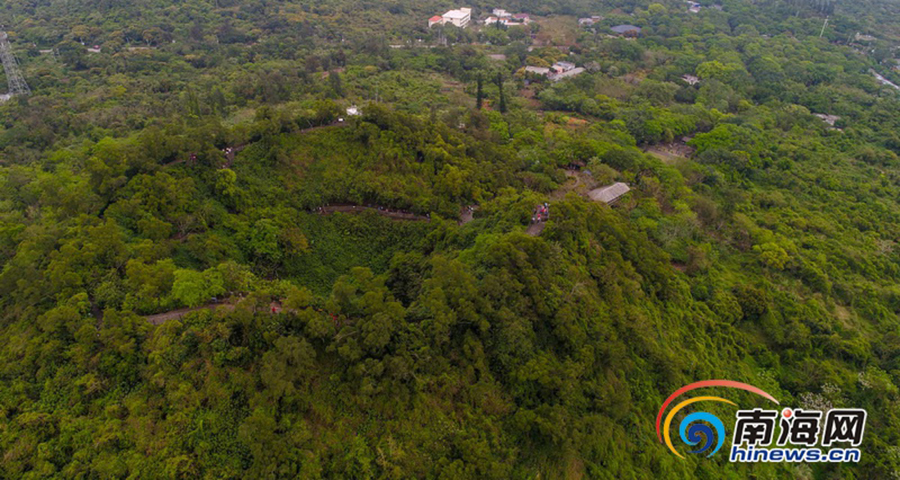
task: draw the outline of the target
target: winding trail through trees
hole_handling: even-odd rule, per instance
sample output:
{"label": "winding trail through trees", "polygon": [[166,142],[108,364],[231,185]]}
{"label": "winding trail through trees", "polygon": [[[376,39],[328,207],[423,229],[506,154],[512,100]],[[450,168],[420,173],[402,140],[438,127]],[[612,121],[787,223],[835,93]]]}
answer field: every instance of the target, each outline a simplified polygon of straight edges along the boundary
{"label": "winding trail through trees", "polygon": [[317,211],[325,216],[334,213],[359,213],[368,210],[373,211],[380,215],[397,220],[423,221],[427,222],[430,221],[430,216],[424,215],[420,215],[408,212],[397,210],[392,210],[385,207],[377,206],[365,206],[348,204],[350,205],[331,205],[320,207]]}
{"label": "winding trail through trees", "polygon": [[545,222],[538,222],[536,223],[532,223],[525,231],[525,233],[532,236],[539,236],[545,227]]}
{"label": "winding trail through trees", "polygon": [[[317,210],[319,214],[328,215],[334,213],[357,213],[367,210],[372,210],[379,214],[395,220],[420,221],[430,221],[430,217],[411,213],[370,206],[346,205],[330,205]],[[144,319],[154,325],[159,325],[167,321],[179,319],[189,313],[202,310],[215,310],[218,306],[232,311],[240,300],[229,299],[224,301],[206,304],[201,306],[178,309],[151,315],[145,315]],[[472,208],[463,207],[457,224],[463,225],[473,220],[474,211],[477,207],[472,205]],[[274,313],[279,313],[282,309],[280,302],[276,301],[269,306],[275,308]],[[103,317],[101,312],[98,321]],[[540,224],[541,230],[544,225]]]}
{"label": "winding trail through trees", "polygon": [[[226,161],[223,165],[223,168],[232,168],[237,153],[259,140],[254,140],[246,143],[240,144],[233,146],[226,146],[223,152],[223,155]],[[333,127],[339,127],[348,126],[348,122],[337,120],[327,124],[307,127],[294,133],[301,134],[316,130]],[[162,165],[166,167],[182,164],[194,165],[196,158],[195,154],[191,154],[188,158],[181,158]]]}
{"label": "winding trail through trees", "polygon": [[225,155],[227,168],[232,168],[236,154],[244,149],[249,145],[245,143],[245,144],[238,145],[233,147],[229,147]]}
{"label": "winding trail through trees", "polygon": [[687,145],[683,142],[673,142],[666,144],[660,144],[646,147],[643,151],[652,155],[658,158],[663,162],[670,165],[678,161],[678,160],[691,158],[695,152],[694,148]]}
{"label": "winding trail through trees", "polygon": [[232,311],[235,307],[234,303],[218,302],[196,307],[179,309],[152,315],[143,316],[148,322],[154,325],[159,325],[167,321],[172,320],[179,319],[188,313],[205,309],[212,310],[216,309],[218,307],[222,307]]}
{"label": "winding trail through trees", "polygon": [[[378,214],[396,220],[419,221],[430,221],[430,216],[416,214],[408,212],[388,209],[380,206],[367,206],[348,204],[344,205],[330,205],[318,208],[315,212],[324,215],[329,215],[335,213],[358,213],[369,210],[373,211]],[[157,314],[143,316],[152,325],[159,325],[170,320],[179,319],[188,313],[206,309],[211,310],[222,307],[232,311],[235,307],[235,302],[232,298],[223,302],[219,302],[191,308],[183,308]],[[567,171],[565,175],[575,182],[568,182],[552,193],[550,198],[561,198],[566,192],[574,190],[582,186],[583,182],[579,172]],[[458,220],[458,225],[462,226],[474,220],[474,211],[479,207],[475,205],[461,208]],[[546,221],[538,221],[529,225],[524,232],[529,236],[539,236],[546,227]],[[273,314],[281,311],[280,302],[273,302]],[[243,149],[246,145],[233,148],[234,153]]]}
{"label": "winding trail through trees", "polygon": [[[584,181],[582,177],[583,173],[575,170],[565,169],[564,172],[568,180],[549,195],[551,201],[563,199],[567,193],[574,191],[582,195],[585,193],[578,190],[584,185]],[[540,221],[531,224],[526,228],[525,233],[532,236],[540,236],[546,225],[546,221]],[[575,181],[570,183],[570,179]]]}
{"label": "winding trail through trees", "polygon": [[460,216],[458,221],[458,225],[462,226],[474,220],[474,211],[479,207],[476,205],[470,205],[472,206],[463,207],[461,210]]}

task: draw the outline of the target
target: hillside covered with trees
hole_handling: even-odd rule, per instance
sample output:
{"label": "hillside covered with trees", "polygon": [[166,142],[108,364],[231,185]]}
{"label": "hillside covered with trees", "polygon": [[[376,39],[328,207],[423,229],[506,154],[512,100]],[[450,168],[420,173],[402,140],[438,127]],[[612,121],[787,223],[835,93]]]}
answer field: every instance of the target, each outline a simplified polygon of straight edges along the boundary
{"label": "hillside covered with trees", "polygon": [[[887,479],[900,477],[900,93],[886,81],[900,83],[894,56],[900,41],[898,5],[894,0],[703,0],[697,14],[680,0],[552,0],[470,5],[481,19],[495,6],[531,15],[529,26],[427,26],[427,18],[456,6],[433,1],[147,0],[142,2],[5,0],[0,18],[32,93],[0,104],[0,478],[724,478]],[[716,377],[756,384],[789,406],[866,408],[869,414],[861,462],[845,464],[732,464],[725,456],[676,458],[655,438],[654,417],[665,398],[685,384]],[[592,201],[584,192],[618,181],[632,189],[613,205]],[[558,82],[526,70],[564,61],[585,70]],[[636,39],[615,35],[610,28],[623,23],[642,28]],[[546,203],[551,214],[536,230],[535,206]],[[750,394],[735,394],[741,407],[762,406]]]}

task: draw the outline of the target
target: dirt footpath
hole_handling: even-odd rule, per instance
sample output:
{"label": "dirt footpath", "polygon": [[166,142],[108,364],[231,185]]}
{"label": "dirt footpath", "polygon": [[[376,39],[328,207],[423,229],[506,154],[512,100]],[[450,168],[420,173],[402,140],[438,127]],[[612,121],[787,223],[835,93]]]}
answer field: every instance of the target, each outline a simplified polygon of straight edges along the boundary
{"label": "dirt footpath", "polygon": [[148,322],[154,325],[159,325],[167,321],[172,320],[179,319],[188,313],[205,309],[213,310],[218,307],[222,307],[232,311],[236,307],[232,304],[228,303],[216,303],[197,307],[180,309],[153,315],[149,315],[144,317]]}

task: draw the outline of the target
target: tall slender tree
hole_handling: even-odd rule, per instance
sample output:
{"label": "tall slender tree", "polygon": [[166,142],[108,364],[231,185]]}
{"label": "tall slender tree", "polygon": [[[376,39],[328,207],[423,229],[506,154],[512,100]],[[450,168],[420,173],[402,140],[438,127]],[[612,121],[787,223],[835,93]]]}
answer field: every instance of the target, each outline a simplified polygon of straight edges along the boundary
{"label": "tall slender tree", "polygon": [[503,77],[501,73],[498,73],[497,76],[496,81],[499,91],[499,111],[502,113],[506,113],[507,109],[506,99],[505,94],[503,88]]}
{"label": "tall slender tree", "polygon": [[483,90],[483,78],[480,73],[477,77],[476,105],[477,110],[481,110],[483,106],[484,93]]}
{"label": "tall slender tree", "polygon": [[344,96],[343,92],[342,83],[340,76],[337,72],[333,71],[329,73],[328,81],[333,91],[333,95],[339,98]]}

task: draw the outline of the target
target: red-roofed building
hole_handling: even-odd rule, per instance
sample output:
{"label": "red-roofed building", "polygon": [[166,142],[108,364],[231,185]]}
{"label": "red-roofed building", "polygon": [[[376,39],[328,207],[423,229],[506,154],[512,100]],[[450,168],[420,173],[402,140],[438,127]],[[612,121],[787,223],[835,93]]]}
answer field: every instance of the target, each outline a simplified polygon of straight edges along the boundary
{"label": "red-roofed building", "polygon": [[443,18],[439,15],[435,15],[428,20],[428,27],[430,28],[434,25],[443,23]]}

